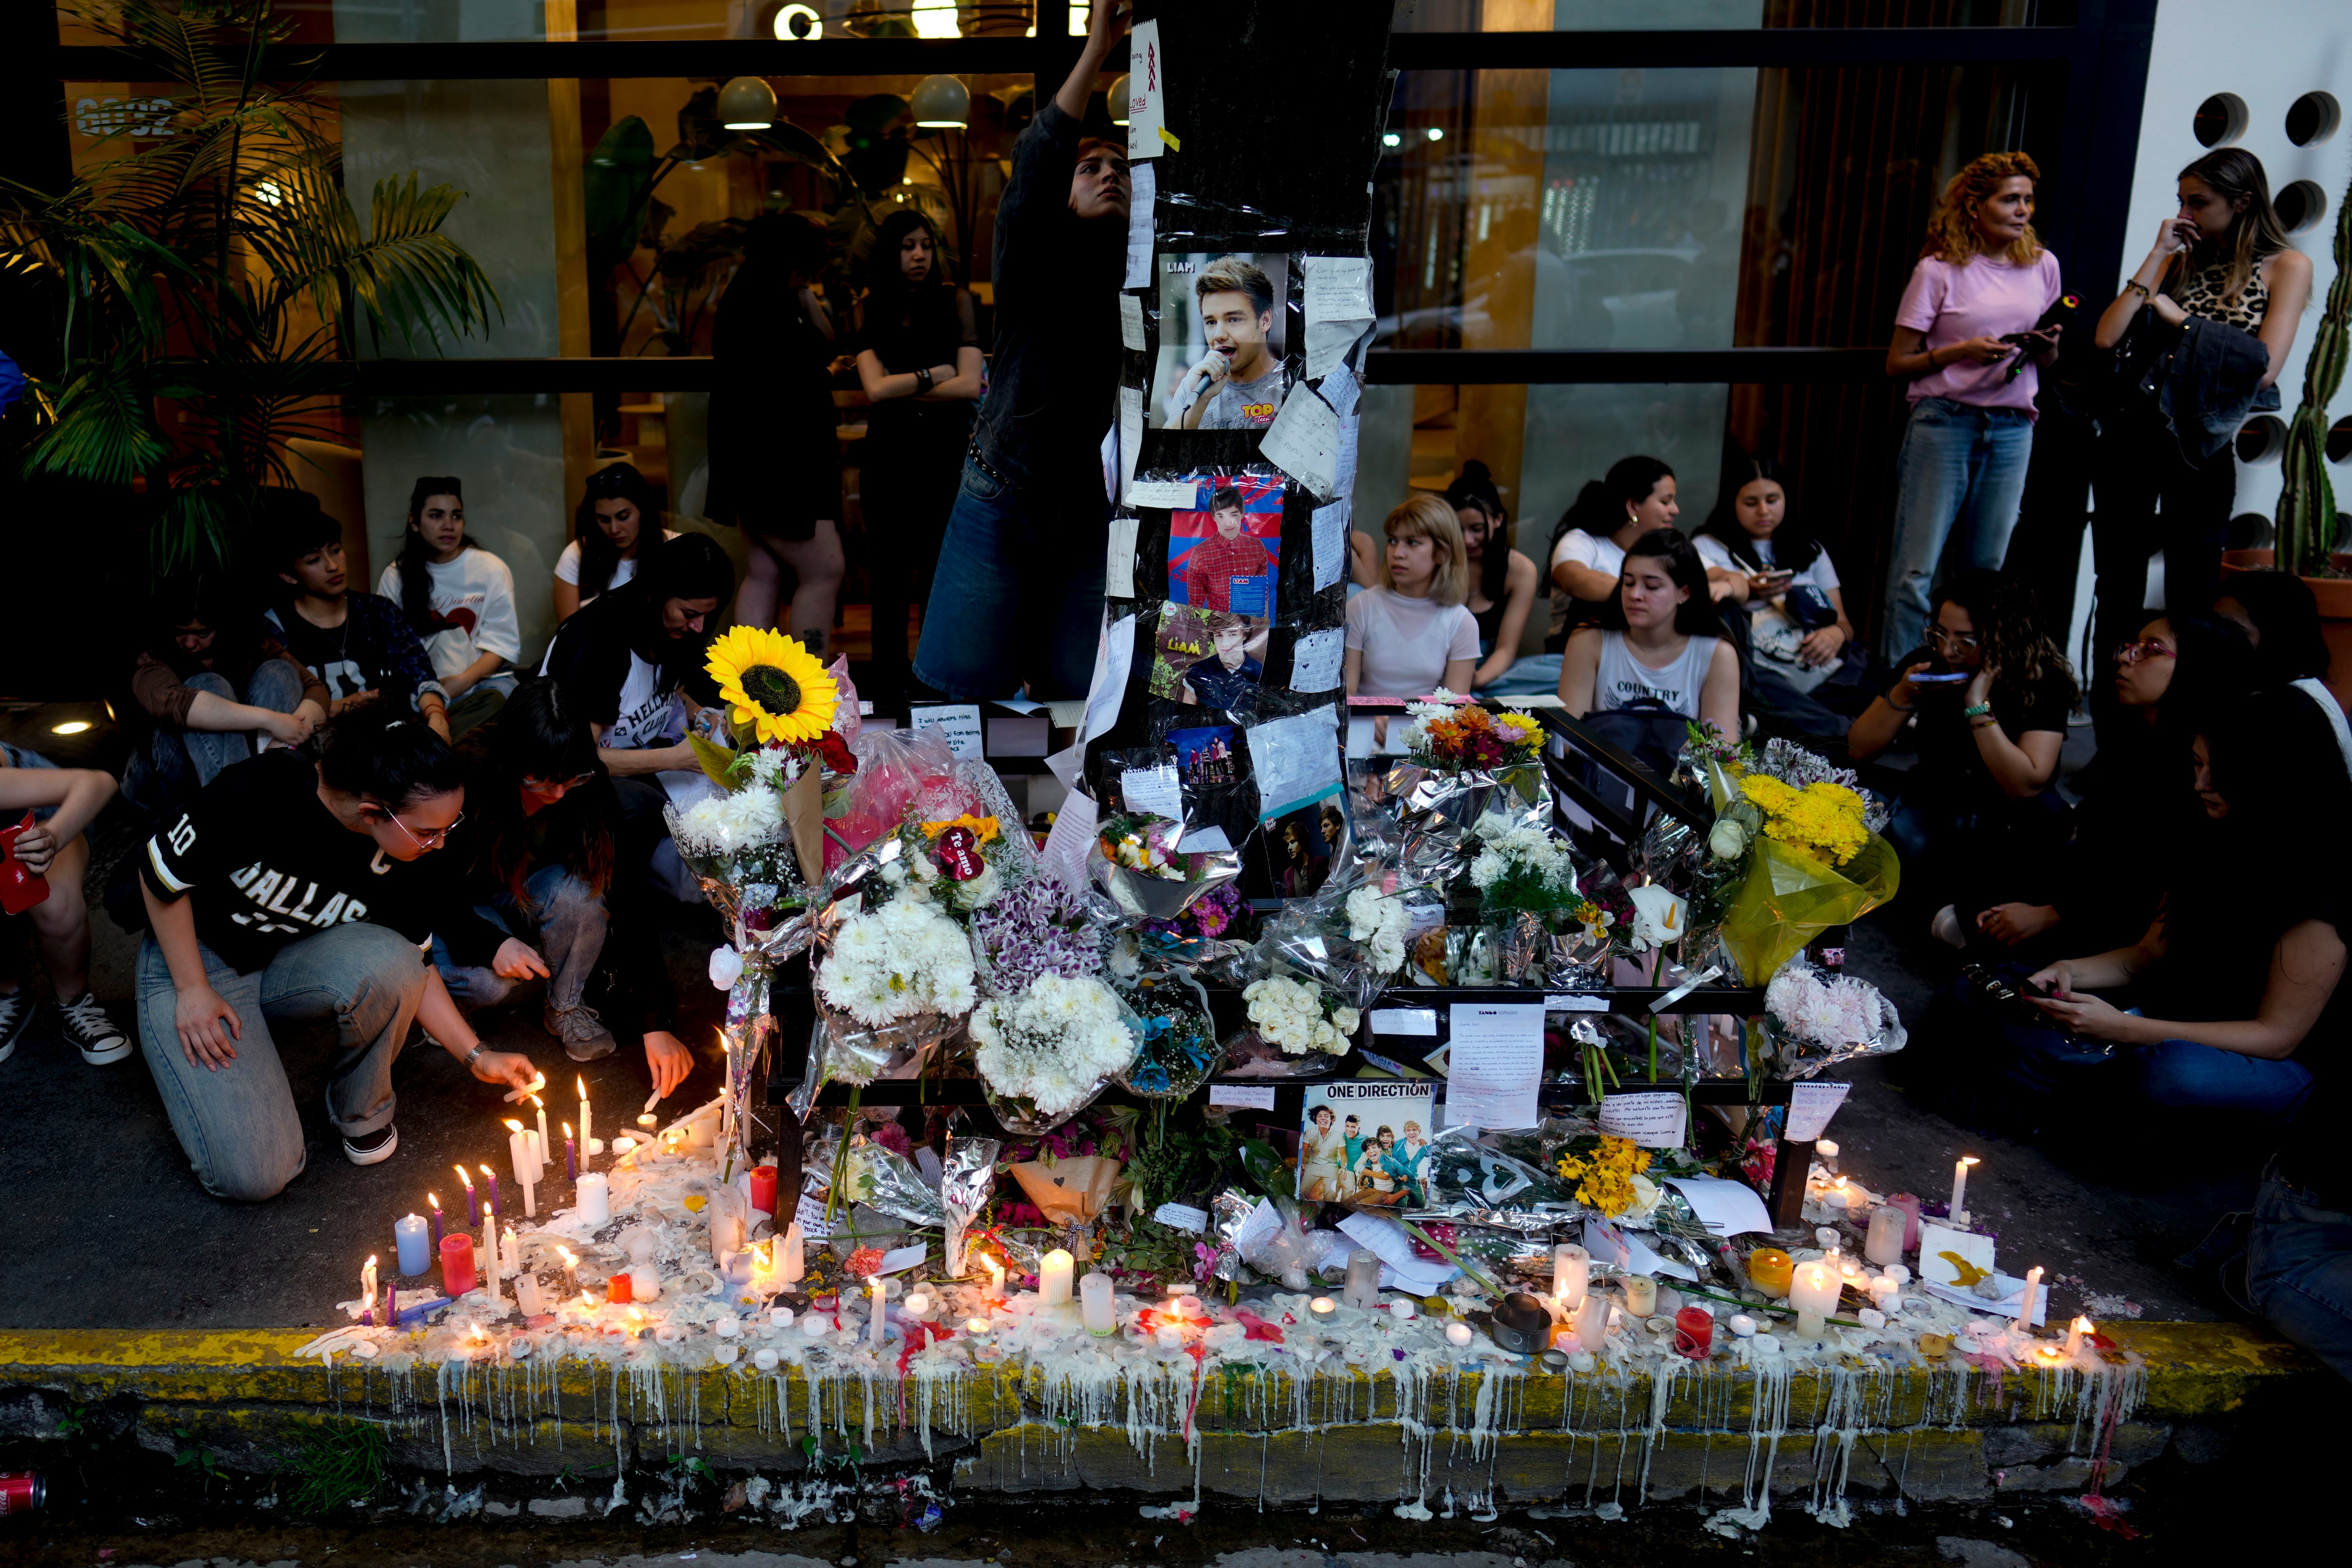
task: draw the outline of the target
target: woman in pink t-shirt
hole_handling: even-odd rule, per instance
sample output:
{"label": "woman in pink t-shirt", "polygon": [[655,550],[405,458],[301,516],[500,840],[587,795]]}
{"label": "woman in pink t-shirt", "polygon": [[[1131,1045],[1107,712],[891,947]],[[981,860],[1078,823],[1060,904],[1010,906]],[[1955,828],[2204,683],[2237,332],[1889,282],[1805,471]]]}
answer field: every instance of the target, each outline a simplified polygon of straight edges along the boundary
{"label": "woman in pink t-shirt", "polygon": [[1941,573],[1973,567],[1999,570],[2017,516],[2031,455],[2038,366],[2054,360],[2058,329],[2032,331],[2061,292],[2058,260],[2040,244],[2031,225],[2038,166],[2023,153],[1998,153],[1976,158],[1948,184],[1929,223],[1927,242],[1899,305],[1886,366],[1889,376],[1908,381],[1912,407],[1897,464],[1898,500],[1887,582],[1884,653],[1890,662],[1919,645],[1932,605],[1931,589]]}

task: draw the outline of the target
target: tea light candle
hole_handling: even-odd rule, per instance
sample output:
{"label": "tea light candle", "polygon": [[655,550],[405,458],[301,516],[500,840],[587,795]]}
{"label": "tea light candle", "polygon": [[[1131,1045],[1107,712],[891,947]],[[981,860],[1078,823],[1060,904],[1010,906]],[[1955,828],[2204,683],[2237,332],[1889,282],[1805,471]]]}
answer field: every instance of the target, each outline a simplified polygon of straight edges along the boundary
{"label": "tea light candle", "polygon": [[974,1317],[965,1321],[962,1331],[974,1338],[982,1340],[990,1335],[992,1329],[991,1321],[984,1317]]}
{"label": "tea light candle", "polygon": [[819,1313],[813,1311],[801,1319],[799,1326],[803,1334],[812,1341],[823,1338],[831,1329],[829,1319]]}
{"label": "tea light candle", "polygon": [[1956,1227],[1965,1227],[1968,1222],[1967,1212],[1964,1205],[1969,1168],[1979,1163],[1977,1157],[1963,1156],[1955,1163],[1954,1180],[1949,1208],[1950,1222]]}
{"label": "tea light candle", "polygon": [[636,1126],[649,1131],[656,1128],[658,1124],[658,1117],[648,1112],[639,1115],[636,1119]]}
{"label": "tea light candle", "polygon": [[1172,1324],[1162,1324],[1155,1331],[1155,1342],[1157,1348],[1163,1352],[1180,1352],[1183,1348],[1184,1337],[1181,1329]]}
{"label": "tea light candle", "polygon": [[1553,1294],[1556,1310],[1563,1319],[1573,1312],[1589,1289],[1591,1258],[1587,1249],[1573,1244],[1558,1244],[1552,1250]]}
{"label": "tea light candle", "polygon": [[792,1327],[796,1316],[794,1310],[789,1306],[776,1305],[770,1308],[768,1313],[770,1326],[778,1330]]}
{"label": "tea light candle", "polygon": [[1825,1332],[1826,1325],[1823,1313],[1801,1307],[1796,1313],[1796,1331],[1800,1339],[1817,1340],[1822,1337]]}
{"label": "tea light candle", "polygon": [[1840,1145],[1832,1140],[1823,1138],[1816,1140],[1814,1146],[1815,1155],[1828,1171],[1833,1173],[1837,1171],[1840,1153]]}
{"label": "tea light candle", "polygon": [[741,1330],[740,1321],[730,1316],[721,1316],[713,1324],[714,1332],[721,1339],[735,1339],[740,1335]]}
{"label": "tea light candle", "polygon": [[1107,1337],[1117,1332],[1118,1326],[1115,1309],[1114,1285],[1109,1274],[1091,1272],[1079,1282],[1082,1321],[1088,1333],[1097,1337]]}
{"label": "tea light candle", "polygon": [[1782,1347],[1778,1336],[1768,1333],[1759,1333],[1750,1342],[1753,1352],[1759,1357],[1769,1357],[1780,1355]]}
{"label": "tea light candle", "polygon": [[1388,1302],[1388,1310],[1392,1318],[1399,1321],[1411,1321],[1417,1316],[1417,1310],[1414,1302],[1407,1298],[1398,1298]]}
{"label": "tea light candle", "polygon": [[1074,1279],[1074,1258],[1066,1249],[1055,1248],[1044,1255],[1040,1261],[1038,1304],[1048,1307],[1065,1305],[1071,1301]]}
{"label": "tea light candle", "polygon": [[773,1348],[761,1347],[753,1353],[752,1362],[755,1368],[763,1373],[773,1372],[782,1360],[778,1352]]}
{"label": "tea light candle", "polygon": [[1311,1317],[1318,1322],[1328,1322],[1336,1318],[1337,1305],[1330,1297],[1319,1296],[1308,1301],[1308,1310]]}
{"label": "tea light candle", "polygon": [[398,1271],[403,1277],[414,1277],[425,1273],[432,1265],[428,1249],[426,1223],[421,1215],[412,1213],[395,1222],[395,1248]]}
{"label": "tea light candle", "polygon": [[902,1307],[908,1315],[922,1321],[928,1321],[937,1315],[937,1300],[927,1291],[916,1290],[907,1294]]}
{"label": "tea light candle", "polygon": [[1746,1261],[1747,1272],[1751,1282],[1768,1296],[1781,1297],[1788,1295],[1794,1268],[1793,1260],[1787,1252],[1778,1247],[1760,1247],[1750,1251]]}
{"label": "tea light candle", "polygon": [[1449,1343],[1457,1348],[1469,1346],[1473,1339],[1473,1331],[1467,1323],[1456,1321],[1448,1324],[1444,1333]]}
{"label": "tea light candle", "polygon": [[1623,1285],[1627,1310],[1631,1316],[1645,1318],[1655,1312],[1657,1288],[1656,1280],[1649,1276],[1635,1275],[1624,1279]]}
{"label": "tea light candle", "polygon": [[607,1177],[601,1173],[586,1172],[579,1177],[575,1195],[575,1214],[582,1223],[593,1228],[611,1223]]}
{"label": "tea light candle", "polygon": [[1758,1334],[1758,1323],[1754,1318],[1745,1313],[1732,1315],[1727,1323],[1735,1337],[1744,1340],[1752,1339]]}
{"label": "tea light candle", "polygon": [[1580,1373],[1589,1373],[1594,1371],[1597,1365],[1597,1359],[1592,1353],[1580,1350],[1570,1354],[1568,1358],[1568,1363],[1570,1370]]}

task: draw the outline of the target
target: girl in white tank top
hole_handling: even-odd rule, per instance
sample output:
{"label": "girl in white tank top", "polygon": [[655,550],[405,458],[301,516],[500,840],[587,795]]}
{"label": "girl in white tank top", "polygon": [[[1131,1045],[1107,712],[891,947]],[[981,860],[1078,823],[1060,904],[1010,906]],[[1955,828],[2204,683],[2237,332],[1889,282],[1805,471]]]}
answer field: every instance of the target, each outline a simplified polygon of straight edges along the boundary
{"label": "girl in white tank top", "polygon": [[[1724,639],[1712,608],[1705,566],[1687,539],[1669,529],[1645,534],[1630,547],[1621,572],[1619,606],[1624,630],[1585,627],[1572,634],[1563,658],[1559,695],[1570,713],[1580,718],[1612,711],[1669,713],[1714,725],[1728,736],[1738,733],[1735,651]],[[1710,676],[1717,677],[1718,691],[1710,710],[1707,688]]]}
{"label": "girl in white tank top", "polygon": [[1692,634],[1681,654],[1663,668],[1654,668],[1636,658],[1621,631],[1602,631],[1593,711],[1603,711],[1661,707],[1694,720],[1699,717],[1700,696],[1718,638]]}

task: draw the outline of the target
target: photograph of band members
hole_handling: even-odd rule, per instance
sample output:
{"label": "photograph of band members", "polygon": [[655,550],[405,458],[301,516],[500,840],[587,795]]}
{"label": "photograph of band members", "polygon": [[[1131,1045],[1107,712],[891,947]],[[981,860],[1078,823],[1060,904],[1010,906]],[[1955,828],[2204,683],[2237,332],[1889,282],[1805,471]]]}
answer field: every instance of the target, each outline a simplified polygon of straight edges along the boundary
{"label": "photograph of band members", "polygon": [[1297,1195],[1302,1199],[1341,1203],[1361,1207],[1396,1207],[1425,1202],[1422,1180],[1430,1144],[1423,1130],[1433,1122],[1433,1088],[1426,1084],[1383,1081],[1307,1087],[1301,1127]]}
{"label": "photograph of band members", "polygon": [[1226,479],[1203,479],[1195,482],[1196,500],[1205,492],[1206,510],[1171,510],[1169,571],[1170,599],[1175,603],[1261,619],[1271,616],[1280,554],[1283,492],[1280,481],[1245,477]]}
{"label": "photograph of band members", "polygon": [[1238,782],[1242,778],[1241,763],[1234,750],[1236,731],[1233,726],[1208,726],[1168,731],[1166,739],[1176,747],[1178,773],[1184,786],[1191,790]]}
{"label": "photograph of band members", "polygon": [[1289,268],[1287,256],[1234,253],[1163,256],[1160,293],[1160,403],[1151,415],[1160,427],[1192,429],[1263,429],[1271,424],[1286,391],[1284,321]]}

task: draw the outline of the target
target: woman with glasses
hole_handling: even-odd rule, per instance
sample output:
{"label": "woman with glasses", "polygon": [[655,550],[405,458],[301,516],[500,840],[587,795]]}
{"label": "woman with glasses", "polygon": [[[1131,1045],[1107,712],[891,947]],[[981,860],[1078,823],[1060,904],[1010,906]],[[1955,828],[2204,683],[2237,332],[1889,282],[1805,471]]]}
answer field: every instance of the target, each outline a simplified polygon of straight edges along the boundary
{"label": "woman with glasses", "polygon": [[2009,889],[2022,886],[2028,869],[2045,864],[2066,837],[2065,805],[2053,788],[2075,689],[2069,664],[2033,614],[2031,592],[2019,581],[1986,570],[1960,573],[1935,606],[1927,644],[1895,661],[1896,681],[1853,722],[1846,734],[1851,757],[1864,763],[1882,756],[1910,726],[1918,763],[1904,778],[1900,805],[1885,834],[1903,857],[1906,895],[1927,892],[1934,910],[1981,878]]}
{"label": "woman with glasses", "polygon": [[2183,768],[2193,716],[2245,698],[2258,685],[2252,646],[2239,626],[2221,619],[2158,617],[2115,652],[2109,686],[2126,721],[2075,781],[2082,798],[2074,815],[2074,837],[2051,877],[2034,886],[1989,889],[2001,901],[1954,913],[1969,948],[2012,961],[2054,955],[2053,950],[2101,951],[2134,941],[2158,911],[2164,885],[2159,847],[2174,842],[2196,820],[2197,805]]}
{"label": "woman with glasses", "polygon": [[546,981],[541,1023],[574,1062],[595,1060],[615,1050],[616,1036],[585,997],[599,982],[616,1019],[642,1037],[655,1089],[665,1097],[689,1073],[693,1058],[674,1033],[675,995],[644,908],[643,879],[615,876],[615,826],[620,814],[611,780],[597,758],[595,738],[551,680],[524,684],[509,702],[495,731],[486,763],[471,784],[474,816],[457,848],[473,914],[510,937],[499,957],[513,963],[467,963],[446,943],[436,942],[435,963],[452,998],[465,1010],[502,1004],[532,977]]}
{"label": "woman with glasses", "polygon": [[651,485],[631,463],[616,462],[588,476],[575,517],[575,539],[565,546],[554,569],[552,596],[558,620],[562,622],[605,592],[634,580],[642,551],[678,534],[659,525],[661,513]]}
{"label": "woman with glasses", "polygon": [[509,1100],[520,1100],[538,1074],[526,1055],[489,1050],[476,1036],[427,959],[439,931],[464,963],[515,967],[524,946],[475,917],[459,896],[453,858],[437,853],[465,813],[462,763],[424,721],[379,705],[356,710],[330,727],[320,761],[278,749],[227,768],[138,854],[148,932],[135,967],[141,1045],[174,1130],[204,1188],[225,1200],[262,1201],[274,1196],[305,1168],[302,1122],[270,1024],[283,1019],[333,1020],[338,1037],[326,1066],[325,1105],[348,1160],[365,1166],[388,1159],[397,1148],[392,1066],[416,1025],[479,1081],[509,1087]]}

